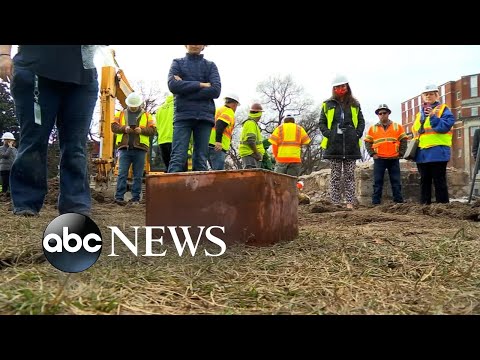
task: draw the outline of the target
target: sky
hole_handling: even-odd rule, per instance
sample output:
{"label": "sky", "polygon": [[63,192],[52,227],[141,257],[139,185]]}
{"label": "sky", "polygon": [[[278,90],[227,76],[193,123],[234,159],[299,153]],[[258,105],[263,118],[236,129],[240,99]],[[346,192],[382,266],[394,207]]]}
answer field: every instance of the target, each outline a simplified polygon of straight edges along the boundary
{"label": "sky", "polygon": [[[372,124],[378,120],[374,112],[379,104],[387,104],[392,111],[390,119],[401,122],[401,103],[420,94],[423,88],[428,84],[441,85],[449,81],[455,81],[463,76],[480,73],[480,45],[209,45],[203,52],[205,58],[215,62],[219,70],[222,83],[222,94],[215,104],[222,105],[221,97],[230,92],[238,93],[241,105],[237,111],[247,109],[249,105],[261,97],[256,92],[257,84],[273,76],[291,75],[293,79],[318,106],[331,95],[332,78],[338,73],[344,74],[348,79],[354,96],[359,100],[367,124]],[[116,52],[116,60],[130,82],[143,81],[147,87],[158,89],[161,93],[168,92],[167,77],[172,59],[185,56],[186,50],[184,45],[109,45]],[[96,58],[96,65],[100,69],[104,62],[103,51]],[[14,46],[13,53],[17,52]]]}
{"label": "sky", "polygon": [[[291,75],[294,81],[303,87],[306,95],[310,96],[318,106],[331,95],[332,78],[338,73],[344,74],[348,78],[353,94],[360,102],[365,119],[369,124],[378,121],[374,112],[380,103],[386,103],[392,111],[390,118],[401,123],[401,103],[420,94],[425,85],[430,84],[440,85],[450,81],[455,81],[466,75],[480,73],[480,45],[231,45],[209,45],[203,52],[205,58],[215,62],[219,70],[222,83],[222,96],[228,92],[233,92],[239,94],[241,105],[240,110],[247,107],[255,100],[259,99],[256,89],[257,84],[273,76]],[[143,81],[148,85],[159,88],[163,92],[168,91],[167,78],[172,59],[185,56],[185,45],[109,45],[115,50],[116,59],[129,81]]]}

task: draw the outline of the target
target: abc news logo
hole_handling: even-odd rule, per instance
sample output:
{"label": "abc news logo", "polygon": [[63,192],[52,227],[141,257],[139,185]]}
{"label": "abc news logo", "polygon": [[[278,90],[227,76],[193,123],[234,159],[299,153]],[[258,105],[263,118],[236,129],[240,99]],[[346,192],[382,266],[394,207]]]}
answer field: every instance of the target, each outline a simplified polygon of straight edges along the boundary
{"label": "abc news logo", "polygon": [[47,227],[44,233],[42,245],[46,259],[56,268],[64,272],[75,273],[83,271],[92,266],[98,259],[101,253],[102,245],[102,238],[101,233],[97,225],[88,217],[84,215],[75,213],[69,213],[58,216]]}
{"label": "abc news logo", "polygon": [[[102,235],[97,225],[88,217],[82,214],[71,213],[61,215],[53,220],[45,230],[42,245],[47,260],[56,268],[65,272],[74,273],[83,271],[95,264],[101,254],[102,246]],[[195,256],[199,244],[203,236],[211,243],[216,245],[221,249],[216,254],[204,249],[205,256],[216,257],[225,253],[226,245],[224,241],[213,234],[213,230],[225,233],[224,227],[218,226],[198,226],[199,231],[195,242],[190,232],[190,226],[166,226],[174,244],[178,255],[182,256],[188,246],[191,255]],[[120,256],[115,253],[115,239],[118,238],[134,255],[138,257],[139,248],[138,244],[139,226],[131,226],[135,231],[135,237],[132,242],[118,227],[107,226],[111,231],[112,238],[111,243],[111,252],[108,256],[113,257]],[[166,232],[165,226],[144,226],[145,232],[145,253],[141,256],[152,257],[160,257],[166,255],[167,250],[156,252],[154,248],[155,242],[163,246],[163,236],[154,239],[154,232]]]}

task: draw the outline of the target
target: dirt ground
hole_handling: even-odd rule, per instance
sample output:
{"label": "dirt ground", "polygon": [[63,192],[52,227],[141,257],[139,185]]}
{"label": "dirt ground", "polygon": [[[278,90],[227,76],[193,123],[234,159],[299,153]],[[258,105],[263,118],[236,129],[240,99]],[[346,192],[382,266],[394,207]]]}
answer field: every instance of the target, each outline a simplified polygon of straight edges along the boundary
{"label": "dirt ground", "polygon": [[[5,314],[480,314],[480,202],[469,204],[456,203],[422,206],[412,203],[383,205],[375,207],[359,207],[352,211],[322,201],[300,206],[298,216],[300,235],[293,241],[264,248],[232,246],[219,258],[180,256],[171,251],[163,258],[138,257],[120,252],[120,257],[108,257],[110,244],[105,244],[100,260],[85,272],[68,275],[53,268],[42,256],[41,241],[46,225],[57,216],[55,186],[53,182],[45,206],[38,218],[13,217],[8,199],[0,198],[1,237],[0,242],[0,313]],[[129,226],[145,224],[145,205],[119,207],[109,198],[95,192],[92,218],[104,233],[111,224],[128,232]]]}

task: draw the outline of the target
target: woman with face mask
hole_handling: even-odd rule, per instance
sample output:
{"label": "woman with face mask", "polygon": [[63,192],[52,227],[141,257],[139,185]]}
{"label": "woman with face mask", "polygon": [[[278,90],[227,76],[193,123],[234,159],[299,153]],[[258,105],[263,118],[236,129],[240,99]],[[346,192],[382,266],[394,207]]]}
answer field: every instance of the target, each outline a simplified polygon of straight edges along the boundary
{"label": "woman with face mask", "polygon": [[[356,200],[355,189],[355,168],[357,159],[361,159],[360,144],[360,140],[363,134],[365,127],[365,121],[358,100],[354,98],[347,78],[342,75],[337,75],[332,82],[332,96],[323,103],[319,122],[321,131],[323,135],[321,146],[323,150],[323,158],[330,160],[331,166],[330,191],[332,203],[340,205],[342,191],[345,196],[346,205],[348,209],[353,209]],[[343,182],[343,190],[341,187]]]}

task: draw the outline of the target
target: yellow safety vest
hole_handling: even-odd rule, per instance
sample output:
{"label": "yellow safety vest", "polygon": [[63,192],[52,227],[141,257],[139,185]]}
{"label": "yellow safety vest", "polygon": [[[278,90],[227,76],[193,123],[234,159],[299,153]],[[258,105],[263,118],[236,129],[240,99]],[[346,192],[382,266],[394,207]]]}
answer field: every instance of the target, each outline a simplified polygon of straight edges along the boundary
{"label": "yellow safety vest", "polygon": [[[141,116],[141,118],[138,126],[142,127],[146,127],[148,122],[148,113],[144,112]],[[150,145],[150,140],[149,136],[139,134],[140,143],[146,145],[148,148]],[[120,112],[119,117],[119,121],[121,126],[125,126],[125,118],[124,113],[126,110]],[[118,145],[122,140],[124,135],[130,135],[128,134],[117,134],[116,141],[116,145]]]}
{"label": "yellow safety vest", "polygon": [[301,163],[301,145],[310,143],[311,140],[305,130],[300,126],[294,123],[284,123],[275,129],[269,139],[272,144],[278,146],[278,152],[276,158],[277,161],[281,163]]}
{"label": "yellow safety vest", "polygon": [[[327,119],[327,128],[330,130],[332,126],[334,116],[335,108],[335,107],[330,109],[327,111],[326,101],[323,104],[323,109],[326,115]],[[356,129],[358,125],[358,108],[351,106],[352,118],[353,124]],[[328,142],[328,138],[324,136],[321,143],[321,148],[326,149],[327,147]],[[361,146],[361,139],[359,139],[359,146]]]}
{"label": "yellow safety vest", "polygon": [[[438,133],[433,130],[430,123],[430,116],[426,117],[424,127],[425,132],[420,136],[419,132],[421,125],[420,118],[421,120],[421,114],[422,113],[418,112],[414,123],[412,129],[415,138],[419,138],[419,147],[423,149],[428,148],[435,146],[452,146],[452,138],[453,134],[452,130],[446,133]],[[434,114],[438,117],[441,117],[446,106],[445,104],[441,104],[432,110],[432,114]]]}
{"label": "yellow safety vest", "polygon": [[[227,125],[223,132],[222,137],[222,146],[223,150],[227,151],[230,149],[231,139],[235,122],[234,111],[230,108],[225,105],[216,110],[215,119],[215,123],[218,121],[224,121]],[[209,143],[215,146],[216,140],[216,130],[214,126],[212,130]]]}
{"label": "yellow safety vest", "polygon": [[240,141],[239,152],[239,156],[244,157],[253,154],[254,152],[248,144],[247,139],[249,134],[254,133],[256,136],[256,147],[258,152],[263,156],[265,152],[265,149],[263,145],[263,138],[259,127],[256,121],[251,119],[247,119],[243,124],[243,127]]}

